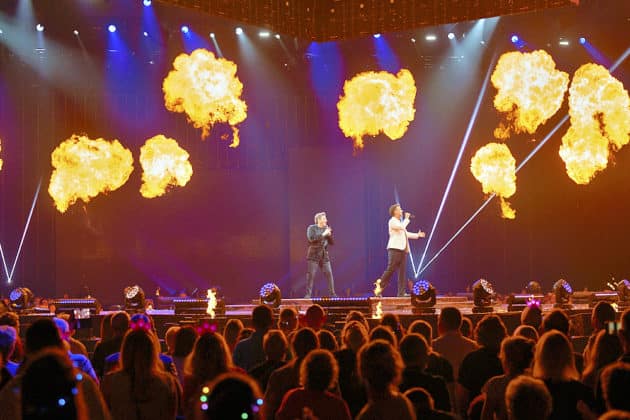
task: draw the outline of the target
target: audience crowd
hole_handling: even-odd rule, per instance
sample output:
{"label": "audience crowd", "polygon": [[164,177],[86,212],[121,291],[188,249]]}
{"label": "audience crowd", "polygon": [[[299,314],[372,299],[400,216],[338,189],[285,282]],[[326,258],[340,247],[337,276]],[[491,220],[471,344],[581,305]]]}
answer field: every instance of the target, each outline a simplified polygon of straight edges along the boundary
{"label": "audience crowd", "polygon": [[0,315],[0,420],[59,419],[169,420],[176,419],[270,419],[289,420],[464,419],[503,420],[630,419],[630,400],[626,393],[630,386],[630,309],[619,315],[612,305],[601,301],[592,309],[592,331],[581,354],[575,351],[573,337],[569,336],[571,321],[566,312],[557,308],[545,314],[535,305],[524,310],[518,328],[510,335],[500,316],[487,313],[475,325],[454,306],[441,309],[435,333],[429,322],[417,319],[405,329],[396,315],[387,313],[380,320],[368,319],[360,312],[351,311],[343,323],[329,324],[323,307],[312,305],[302,317],[295,309],[285,308],[276,314],[266,305],[254,307],[248,329],[241,320],[229,319],[221,332],[212,320],[203,320],[197,325],[172,326],[159,338],[152,320],[147,314],[118,312],[103,317],[98,343],[89,354],[85,345],[73,337],[74,332],[64,317],[35,319],[21,335],[19,317],[10,311]]}

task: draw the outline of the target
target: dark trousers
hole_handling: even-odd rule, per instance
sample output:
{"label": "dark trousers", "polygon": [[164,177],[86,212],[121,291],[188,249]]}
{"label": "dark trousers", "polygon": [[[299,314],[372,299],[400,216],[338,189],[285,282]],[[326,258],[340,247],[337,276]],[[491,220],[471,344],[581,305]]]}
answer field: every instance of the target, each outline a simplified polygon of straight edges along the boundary
{"label": "dark trousers", "polygon": [[328,298],[336,295],[334,287],[334,280],[332,272],[331,265],[330,261],[323,261],[307,260],[306,288],[306,296],[304,297],[310,298],[312,294],[313,281],[318,267],[320,268],[323,274],[327,281],[328,285]]}
{"label": "dark trousers", "polygon": [[385,289],[389,283],[394,272],[398,271],[398,287],[397,296],[404,296],[406,289],[406,268],[407,254],[404,250],[392,249],[388,249],[388,265],[381,277],[381,288]]}

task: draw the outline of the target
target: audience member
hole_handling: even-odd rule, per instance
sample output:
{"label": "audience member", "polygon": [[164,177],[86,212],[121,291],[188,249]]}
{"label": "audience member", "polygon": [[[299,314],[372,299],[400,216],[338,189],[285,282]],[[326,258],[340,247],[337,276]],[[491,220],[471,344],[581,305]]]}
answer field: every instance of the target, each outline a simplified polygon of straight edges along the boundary
{"label": "audience member", "polygon": [[196,402],[196,407],[192,407],[201,415],[196,416],[197,419],[214,420],[222,420],[241,419],[256,420],[262,418],[261,413],[261,407],[263,403],[261,392],[256,382],[248,376],[235,372],[231,372],[220,375],[212,382],[202,388],[202,392],[205,402]]}
{"label": "audience member", "polygon": [[528,325],[520,325],[514,330],[513,335],[515,337],[519,336],[525,338],[532,340],[535,344],[539,338],[539,334],[537,330],[533,327]]}
{"label": "audience member", "polygon": [[382,326],[389,327],[396,337],[397,342],[400,342],[404,334],[404,333],[399,317],[395,314],[391,313],[387,313],[383,315],[380,323]]}
{"label": "audience member", "polygon": [[535,343],[523,337],[517,336],[504,339],[501,344],[500,358],[504,374],[492,378],[487,381],[482,390],[485,395],[485,399],[481,416],[481,420],[498,420],[507,419],[507,408],[505,404],[506,389],[510,381],[526,372],[530,367],[533,359]]}
{"label": "audience member", "polygon": [[433,341],[433,328],[427,321],[421,320],[414,320],[409,327],[408,333],[417,333],[423,336],[429,346],[430,353],[426,372],[443,378],[450,388],[454,382],[453,369],[451,363],[441,355],[432,349]]}
{"label": "audience member", "polygon": [[[549,419],[552,411],[552,398],[544,382],[525,375],[521,375],[510,382],[507,387],[505,401],[509,420],[545,420]],[[568,416],[565,420],[569,420]]]}
{"label": "audience member", "polygon": [[323,327],[326,321],[326,316],[325,311],[320,305],[314,304],[307,308],[305,313],[304,320],[305,326],[310,328],[317,332]]}
{"label": "audience member", "polygon": [[232,359],[225,341],[221,335],[207,331],[198,337],[191,353],[186,361],[184,370],[183,391],[183,404],[190,407],[196,397],[198,396],[200,387],[205,383],[213,380],[220,375],[232,370]]}
{"label": "audience member", "polygon": [[158,341],[154,334],[144,328],[138,328],[127,333],[123,340],[120,357],[121,363],[119,368],[103,377],[102,388],[103,395],[114,419],[140,418],[173,420],[176,416],[180,405],[181,389],[175,377],[166,373],[163,368],[159,358],[160,351]]}
{"label": "audience member", "polygon": [[369,341],[371,342],[377,340],[384,340],[388,342],[396,348],[398,344],[396,337],[393,331],[388,327],[380,325],[370,331],[369,336]]}
{"label": "audience member", "polygon": [[621,362],[617,362],[606,367],[603,371],[601,377],[604,398],[607,410],[622,410],[630,413],[630,398],[628,398],[628,389],[630,389],[630,364]]}
{"label": "audience member", "polygon": [[278,327],[285,335],[288,341],[290,339],[292,334],[298,329],[299,325],[298,313],[296,309],[292,308],[283,308],[280,312],[278,322]]}
{"label": "audience member", "polygon": [[[542,325],[542,332],[547,332],[555,330],[560,332],[570,339],[569,330],[570,332],[570,319],[564,310],[560,309],[553,309],[544,317]],[[574,361],[576,369],[579,374],[583,371],[584,365],[584,360],[581,353],[574,353]]]}
{"label": "audience member", "polygon": [[74,366],[94,379],[98,384],[98,378],[89,359],[82,354],[72,353],[68,339],[70,332],[69,324],[63,319],[56,317],[53,320],[58,330],[65,347],[68,351],[70,359]]}
{"label": "audience member", "polygon": [[591,347],[589,351],[590,356],[588,358],[589,362],[586,366],[582,375],[582,382],[594,390],[596,387],[602,370],[607,366],[613,363],[619,359],[623,352],[619,338],[617,334],[610,334],[604,330],[600,330],[597,334],[595,340],[591,343]]}
{"label": "audience member", "polygon": [[271,308],[265,305],[259,305],[252,310],[252,321],[255,331],[250,337],[242,340],[237,343],[234,350],[233,355],[234,364],[246,371],[248,371],[260,363],[264,362],[265,358],[263,347],[263,339],[265,334],[271,327],[273,323],[273,314]]}
{"label": "audience member", "polygon": [[172,357],[174,353],[175,344],[176,338],[176,336],[181,327],[177,326],[172,326],[167,329],[167,330],[165,334],[164,339],[167,349],[166,354]]}
{"label": "audience member", "polygon": [[98,377],[102,377],[104,375],[105,367],[105,359],[110,355],[119,352],[121,347],[123,338],[129,328],[130,317],[127,313],[121,311],[112,315],[111,320],[111,338],[107,339],[103,338],[101,341],[97,343],[92,356],[92,363]]}
{"label": "audience member", "polygon": [[356,310],[352,310],[346,315],[345,322],[346,324],[352,321],[356,321],[361,323],[364,327],[366,331],[370,331],[370,327],[368,322],[365,316],[362,312]]}
{"label": "audience member", "polygon": [[269,379],[273,372],[286,364],[285,357],[287,352],[288,344],[287,340],[283,331],[278,329],[274,330],[269,330],[265,335],[263,341],[263,347],[265,354],[266,360],[253,368],[248,372],[258,383],[263,392],[266,390]]}
{"label": "audience member", "polygon": [[314,417],[321,419],[329,419],[350,420],[351,416],[347,405],[341,398],[327,391],[337,382],[338,372],[337,362],[330,351],[323,349],[311,351],[304,359],[300,368],[300,383],[302,387],[291,390],[285,395],[275,418],[279,420],[291,420],[302,417],[304,410],[308,409]]}
{"label": "audience member", "polygon": [[460,331],[462,334],[462,336],[468,338],[473,339],[473,335],[474,329],[472,321],[468,317],[464,316],[462,318],[462,322],[460,327]]}
{"label": "audience member", "polygon": [[113,338],[113,331],[111,323],[112,318],[115,313],[111,312],[102,317],[100,325],[100,332],[99,343]]}
{"label": "audience member", "polygon": [[412,333],[406,335],[400,343],[400,351],[405,367],[402,373],[402,380],[399,386],[400,392],[405,392],[409,389],[419,387],[424,389],[429,392],[435,404],[435,408],[449,412],[451,409],[450,399],[446,383],[442,377],[432,375],[426,372],[426,367],[428,363],[429,353],[429,347],[424,337],[418,334]]}
{"label": "audience member", "polygon": [[178,373],[178,380],[182,386],[183,384],[185,362],[192,351],[197,338],[197,334],[194,328],[190,326],[184,326],[179,329],[176,334],[173,354],[172,359]]}
{"label": "audience member", "polygon": [[319,342],[316,332],[310,328],[301,328],[293,335],[292,346],[295,358],[284,366],[274,371],[270,376],[265,393],[263,409],[263,417],[266,419],[273,419],[281,403],[284,396],[289,390],[299,387],[299,376],[301,364],[306,356],[312,351],[319,347]]}
{"label": "audience member", "polygon": [[403,395],[408,398],[414,407],[417,419],[428,420],[456,420],[455,416],[449,413],[435,409],[433,400],[430,394],[425,389],[416,387],[408,390]]}
{"label": "audience member", "polygon": [[469,402],[476,398],[481,392],[481,389],[488,379],[502,374],[503,370],[501,362],[498,356],[500,349],[502,340],[508,335],[505,326],[501,320],[497,315],[486,315],[477,325],[475,331],[475,337],[480,348],[469,353],[465,357],[462,362],[459,370],[457,392],[456,391],[457,406],[461,412],[465,412],[468,407]]}
{"label": "audience member", "polygon": [[68,325],[68,330],[62,334],[62,339],[69,343],[70,352],[74,354],[80,354],[86,357],[88,357],[87,347],[80,341],[74,338],[73,336],[76,332],[76,319],[74,319],[74,316],[66,313],[60,313],[57,317],[64,320]]}
{"label": "audience member", "polygon": [[612,410],[607,412],[603,415],[599,417],[599,420],[630,420],[630,412],[618,410]]}
{"label": "audience member", "polygon": [[367,341],[367,331],[363,323],[359,321],[349,321],[344,327],[341,333],[342,346],[341,350],[335,352],[335,357],[338,363],[339,369],[339,373],[338,382],[342,398],[348,405],[352,418],[355,418],[362,408],[367,402],[367,397],[363,383],[361,381],[357,368],[357,355],[360,349]]}
{"label": "audience member", "polygon": [[534,376],[544,381],[552,397],[553,405],[550,419],[568,419],[581,418],[577,408],[578,401],[582,401],[590,407],[594,405],[592,390],[577,380],[579,376],[575,366],[573,348],[567,336],[559,331],[552,330],[542,335],[536,347],[533,372]]}
{"label": "audience member", "polygon": [[318,333],[318,337],[320,344],[320,348],[328,350],[331,352],[334,352],[338,350],[338,344],[335,335],[331,331],[322,329]]}
{"label": "audience member", "polygon": [[529,326],[533,328],[537,331],[541,328],[543,320],[542,308],[538,305],[527,305],[521,313],[520,320],[520,324],[523,326]]}
{"label": "audience member", "polygon": [[0,391],[17,373],[17,369],[19,366],[16,362],[11,362],[10,358],[14,350],[17,337],[17,332],[12,326],[2,325],[0,327]]}
{"label": "audience member", "polygon": [[13,327],[15,329],[17,336],[13,353],[10,359],[13,362],[18,363],[22,362],[24,355],[24,346],[22,341],[20,337],[20,325],[19,316],[14,312],[8,312],[0,314],[0,326],[4,325]]}
{"label": "audience member", "polygon": [[446,307],[441,310],[438,320],[438,329],[439,337],[432,341],[432,348],[448,360],[452,366],[454,378],[458,378],[459,368],[466,355],[472,351],[478,348],[477,344],[472,340],[462,336],[460,329],[462,321],[462,316],[460,310],[454,307]]}
{"label": "audience member", "polygon": [[358,355],[358,369],[367,389],[368,401],[356,418],[357,420],[380,419],[392,419],[401,420],[416,419],[415,411],[411,403],[405,396],[398,392],[396,388],[400,381],[403,364],[399,353],[390,343],[384,340],[375,340],[363,346]]}
{"label": "audience member", "polygon": [[588,340],[583,352],[584,367],[586,368],[589,364],[591,355],[591,350],[600,331],[607,329],[609,323],[616,321],[616,312],[613,306],[608,302],[603,301],[599,302],[592,308],[591,321],[592,332]]}
{"label": "audience member", "polygon": [[235,348],[240,338],[240,335],[244,327],[243,323],[238,319],[229,319],[226,323],[223,332],[223,336],[229,349],[231,354],[233,354]]}

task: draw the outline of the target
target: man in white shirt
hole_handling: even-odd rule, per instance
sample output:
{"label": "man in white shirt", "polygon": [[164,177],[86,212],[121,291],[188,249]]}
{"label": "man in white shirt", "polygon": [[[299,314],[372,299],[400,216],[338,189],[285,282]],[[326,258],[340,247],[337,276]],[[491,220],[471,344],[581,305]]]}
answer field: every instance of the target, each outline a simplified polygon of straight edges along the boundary
{"label": "man in white shirt", "polygon": [[406,228],[410,221],[411,214],[407,212],[403,214],[403,210],[399,204],[393,204],[389,210],[391,217],[388,223],[389,233],[389,240],[387,245],[388,255],[388,265],[381,277],[377,282],[381,289],[385,289],[395,271],[398,271],[398,284],[397,297],[405,296],[406,284],[406,264],[409,247],[408,239],[416,239],[425,237],[425,233],[420,230],[416,233],[408,232]]}

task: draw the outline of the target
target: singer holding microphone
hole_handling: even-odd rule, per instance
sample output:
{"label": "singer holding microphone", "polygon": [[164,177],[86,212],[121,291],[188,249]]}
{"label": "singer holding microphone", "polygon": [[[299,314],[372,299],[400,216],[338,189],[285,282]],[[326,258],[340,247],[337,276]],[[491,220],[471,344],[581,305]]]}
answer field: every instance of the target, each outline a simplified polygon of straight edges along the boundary
{"label": "singer holding microphone", "polygon": [[327,223],[327,217],[325,212],[320,212],[314,215],[314,224],[309,226],[307,230],[308,247],[307,256],[306,293],[305,298],[310,299],[312,294],[313,280],[318,266],[326,278],[328,285],[328,297],[337,297],[334,287],[334,282],[328,250],[328,246],[334,243],[332,234],[332,230]]}
{"label": "singer holding microphone", "polygon": [[407,231],[406,228],[409,223],[412,216],[409,212],[405,212],[403,217],[403,210],[399,204],[395,204],[390,207],[389,212],[391,217],[388,223],[389,235],[389,240],[387,245],[388,255],[388,262],[387,267],[381,277],[376,281],[376,285],[380,284],[381,289],[385,289],[389,283],[392,276],[397,269],[398,273],[398,279],[397,296],[400,297],[406,296],[406,266],[407,256],[409,252],[409,239],[425,238],[425,233],[420,230],[416,233]]}

